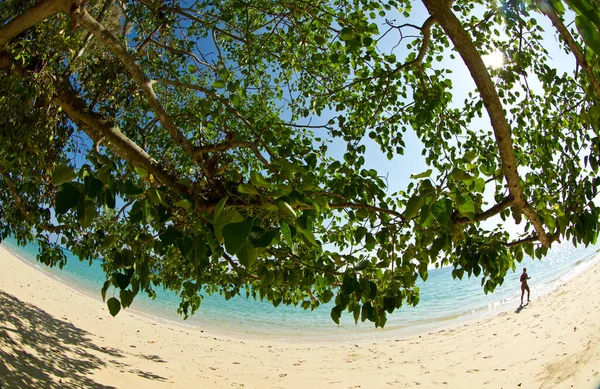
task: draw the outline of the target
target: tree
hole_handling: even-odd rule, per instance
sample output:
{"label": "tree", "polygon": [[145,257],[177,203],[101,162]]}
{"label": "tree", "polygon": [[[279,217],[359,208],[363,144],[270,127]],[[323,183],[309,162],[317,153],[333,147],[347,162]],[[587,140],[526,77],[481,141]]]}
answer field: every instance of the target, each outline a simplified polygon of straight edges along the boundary
{"label": "tree", "polygon": [[[428,265],[454,266],[453,277],[481,276],[484,292],[491,292],[526,254],[542,258],[552,243],[564,239],[587,245],[596,241],[599,211],[593,200],[598,194],[600,12],[596,0],[511,0],[506,2],[357,0],[221,1],[5,0],[0,7],[0,111],[1,129],[0,163],[1,239],[12,235],[21,243],[38,240],[41,263],[64,266],[63,246],[84,260],[100,259],[107,278],[102,294],[113,285],[120,293],[106,301],[113,316],[141,291],[153,296],[155,287],[171,288],[181,296],[180,313],[186,316],[200,307],[202,293],[240,294],[310,309],[336,298],[330,315],[337,323],[343,311],[383,327],[387,315],[404,304],[418,304],[417,278],[427,279]],[[390,159],[404,154],[404,132],[413,130],[424,145],[423,155],[430,170],[411,176],[405,189],[392,194],[380,173],[364,167],[373,144]],[[571,55],[576,66],[568,71],[556,68],[549,57],[541,20],[547,20],[556,46]],[[467,67],[474,87],[468,95],[458,97],[448,64]],[[488,69],[481,58],[500,50],[507,63],[499,69]],[[511,219],[522,226],[523,236],[514,239],[505,224],[484,222]],[[332,139],[347,145],[342,159],[332,159],[329,147]],[[564,22],[575,17],[575,27]]]}

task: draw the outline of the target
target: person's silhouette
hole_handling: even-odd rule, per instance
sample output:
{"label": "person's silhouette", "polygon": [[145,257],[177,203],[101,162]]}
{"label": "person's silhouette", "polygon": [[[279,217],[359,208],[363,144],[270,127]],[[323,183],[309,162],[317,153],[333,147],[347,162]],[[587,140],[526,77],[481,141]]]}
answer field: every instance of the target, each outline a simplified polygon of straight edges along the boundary
{"label": "person's silhouette", "polygon": [[522,295],[521,293],[521,305],[523,305],[523,299],[525,291],[527,291],[527,302],[531,301],[530,300],[530,290],[527,281],[527,280],[531,278],[527,275],[526,268],[524,268],[521,276],[520,278]]}

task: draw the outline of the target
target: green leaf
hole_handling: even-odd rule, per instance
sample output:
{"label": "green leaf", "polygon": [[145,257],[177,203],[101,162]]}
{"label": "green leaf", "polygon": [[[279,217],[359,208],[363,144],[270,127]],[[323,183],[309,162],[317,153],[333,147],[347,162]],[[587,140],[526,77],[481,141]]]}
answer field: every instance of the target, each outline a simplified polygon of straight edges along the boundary
{"label": "green leaf", "polygon": [[281,232],[284,238],[284,239],[290,248],[293,247],[293,244],[291,232],[289,225],[284,221],[281,221]]}
{"label": "green leaf", "polygon": [[375,238],[371,233],[367,233],[365,236],[365,248],[370,251],[374,249],[376,244],[377,243]]}
{"label": "green leaf", "polygon": [[190,178],[185,177],[183,178],[178,180],[177,183],[187,187],[189,187],[193,185],[193,183]]}
{"label": "green leaf", "polygon": [[473,190],[474,192],[483,193],[485,189],[485,180],[482,178],[478,178],[474,180]]}
{"label": "green leaf", "polygon": [[218,73],[221,78],[222,79],[226,81],[229,79],[230,75],[230,73],[227,68],[223,67],[219,69]]}
{"label": "green leaf", "polygon": [[351,40],[354,36],[355,35],[353,29],[349,27],[344,27],[340,32],[340,39],[344,41],[347,41]]}
{"label": "green leaf", "polygon": [[450,173],[449,178],[449,180],[453,180],[460,181],[469,182],[473,180],[473,178],[470,174],[460,169],[456,168]]}
{"label": "green leaf", "polygon": [[314,41],[317,45],[321,45],[325,43],[326,41],[327,40],[323,37],[319,35],[315,35],[313,39]]}
{"label": "green leaf", "polygon": [[172,245],[176,240],[177,239],[182,236],[181,232],[175,227],[173,226],[169,226],[160,236],[161,241],[163,245],[168,246]]}
{"label": "green leaf", "polygon": [[227,251],[230,255],[234,255],[247,243],[250,232],[254,223],[254,219],[247,219],[242,222],[236,223],[231,223],[224,226],[223,231],[223,235],[224,239],[225,247]]}
{"label": "green leaf", "polygon": [[73,169],[67,165],[61,164],[56,167],[53,173],[52,180],[54,185],[60,185],[67,182],[74,180],[77,176]]}
{"label": "green leaf", "polygon": [[262,176],[257,172],[252,170],[251,175],[251,183],[255,186],[257,186],[265,188],[270,188],[271,184]]}
{"label": "green leaf", "polygon": [[116,273],[114,274],[115,280],[120,289],[126,289],[129,285],[130,281],[130,277],[124,274],[120,273]]}
{"label": "green leaf", "polygon": [[370,211],[366,209],[362,208],[360,209],[358,209],[355,214],[358,219],[367,219],[370,215]]}
{"label": "green leaf", "polygon": [[155,188],[152,188],[148,189],[147,194],[149,199],[154,205],[158,205],[162,204],[162,198],[161,194],[159,190]]}
{"label": "green leaf", "polygon": [[391,314],[395,310],[396,306],[396,298],[394,297],[385,297],[384,300],[384,308],[387,312]]}
{"label": "green leaf", "polygon": [[125,195],[133,198],[137,198],[142,196],[144,192],[144,188],[139,187],[135,185],[132,181],[128,180],[125,183]]}
{"label": "green leaf", "polygon": [[449,224],[451,220],[451,218],[453,207],[453,202],[449,199],[441,199],[432,206],[431,212],[434,217],[441,225],[445,226]]}
{"label": "green leaf", "polygon": [[404,212],[404,216],[406,220],[410,220],[416,216],[423,203],[424,199],[424,197],[418,194],[415,194],[408,200],[406,208]]}
{"label": "green leaf", "polygon": [[190,254],[193,248],[193,240],[186,236],[182,236],[176,240],[177,247],[178,247],[182,255],[186,257]]}
{"label": "green leaf", "polygon": [[174,205],[175,206],[182,208],[189,211],[192,207],[192,205],[190,201],[186,199],[182,199],[182,200],[176,202]]}
{"label": "green leaf", "polygon": [[244,217],[237,211],[233,209],[229,209],[227,210],[223,210],[219,215],[218,219],[216,219],[214,224],[215,236],[219,244],[222,244],[224,240],[223,235],[223,227],[227,224],[240,222],[244,221]]}
{"label": "green leaf", "polygon": [[110,247],[114,245],[117,241],[117,237],[115,235],[109,234],[110,235],[106,235],[103,240],[103,244],[108,247]]}
{"label": "green leaf", "polygon": [[471,161],[477,157],[477,153],[471,150],[470,150],[466,152],[464,157],[465,161],[470,163]]}
{"label": "green leaf", "polygon": [[475,205],[472,199],[468,196],[463,194],[457,198],[457,208],[460,214],[467,217],[471,220],[475,218]]}
{"label": "green leaf", "polygon": [[575,16],[575,23],[578,30],[587,46],[588,46],[598,55],[600,55],[600,33],[598,30],[599,27],[595,26],[587,17],[581,15]]}
{"label": "green leaf", "polygon": [[414,175],[414,174],[410,176],[410,178],[415,179],[426,178],[430,177],[431,173],[432,173],[432,169],[428,169],[428,170],[422,173]]}
{"label": "green leaf", "polygon": [[114,297],[112,297],[107,301],[107,305],[110,313],[113,317],[117,315],[121,309],[121,305],[119,301]]}
{"label": "green leaf", "polygon": [[258,255],[258,249],[253,246],[250,242],[246,242],[240,249],[236,254],[241,264],[248,269],[252,267],[256,260]]}
{"label": "green leaf", "polygon": [[106,293],[110,285],[110,283],[109,281],[105,281],[101,290],[101,295],[104,302],[106,299]]}
{"label": "green leaf", "polygon": [[332,291],[330,290],[325,290],[325,291],[321,293],[321,302],[326,304],[329,303],[334,295]]}
{"label": "green leaf", "polygon": [[600,13],[597,7],[588,0],[565,0],[566,3],[581,16],[586,17],[591,22],[596,25],[596,29],[599,30],[600,28]]}
{"label": "green leaf", "polygon": [[229,197],[230,196],[226,196],[219,201],[215,207],[213,214],[213,222],[216,223],[216,222],[219,218],[222,211]]}
{"label": "green leaf", "polygon": [[138,200],[132,206],[129,213],[130,222],[134,223],[138,223],[144,220],[145,216],[143,204],[143,202],[144,201]]}
{"label": "green leaf", "polygon": [[192,74],[197,72],[198,68],[194,65],[190,64],[189,66],[188,64],[188,72]]}
{"label": "green leaf", "polygon": [[89,200],[80,201],[77,208],[77,218],[82,227],[86,228],[90,226],[97,214],[95,203]]}
{"label": "green leaf", "polygon": [[106,207],[110,209],[114,209],[116,205],[116,202],[115,197],[112,191],[107,188],[104,190],[103,197],[103,203]]}
{"label": "green leaf", "polygon": [[296,213],[290,205],[290,204],[285,201],[281,200],[277,200],[276,204],[278,208],[284,216],[288,217],[292,219],[296,219],[297,216]]}
{"label": "green leaf", "polygon": [[55,205],[55,210],[57,214],[63,214],[73,208],[77,207],[80,197],[80,193],[78,189],[73,185],[69,183],[63,183],[60,190],[57,195]]}
{"label": "green leaf", "polygon": [[316,247],[320,247],[316,240],[312,231],[298,226],[297,230],[308,242],[310,244]]}
{"label": "green leaf", "polygon": [[237,189],[239,193],[246,194],[255,195],[259,195],[259,193],[255,187],[253,185],[245,183],[239,184]]}
{"label": "green leaf", "polygon": [[276,236],[276,232],[272,230],[266,231],[259,229],[255,227],[250,234],[251,242],[254,247],[262,247],[260,248],[268,247]]}
{"label": "green leaf", "polygon": [[123,308],[126,308],[130,306],[133,301],[134,297],[134,293],[132,291],[128,290],[121,290],[120,293],[121,304]]}
{"label": "green leaf", "polygon": [[332,308],[330,316],[335,323],[339,325],[339,320],[341,316],[343,309],[337,305]]}
{"label": "green leaf", "polygon": [[101,193],[104,186],[104,183],[98,179],[89,175],[84,178],[84,187],[86,196],[90,198],[95,198]]}
{"label": "green leaf", "polygon": [[134,169],[137,174],[143,179],[148,178],[149,174],[147,170],[146,169],[141,167],[135,166]]}
{"label": "green leaf", "polygon": [[217,89],[224,88],[225,88],[226,84],[225,81],[221,80],[216,80],[212,85],[212,87]]}
{"label": "green leaf", "polygon": [[557,14],[562,16],[563,15],[565,11],[565,7],[563,5],[561,0],[549,0],[549,1],[555,10],[556,10]]}

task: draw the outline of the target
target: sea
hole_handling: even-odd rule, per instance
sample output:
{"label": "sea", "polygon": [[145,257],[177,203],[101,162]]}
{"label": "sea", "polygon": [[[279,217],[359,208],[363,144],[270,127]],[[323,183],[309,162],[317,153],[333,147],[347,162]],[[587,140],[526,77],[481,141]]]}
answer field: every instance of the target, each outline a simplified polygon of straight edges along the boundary
{"label": "sea", "polygon": [[[503,311],[516,310],[520,304],[520,277],[523,267],[527,268],[533,304],[558,286],[581,273],[598,260],[597,256],[600,246],[574,247],[569,241],[551,247],[548,255],[541,260],[526,257],[517,267],[515,272],[509,271],[503,284],[487,295],[483,291],[480,278],[473,277],[460,280],[452,278],[451,268],[431,269],[426,283],[419,279],[420,301],[416,307],[404,306],[388,316],[385,328],[376,328],[369,322],[355,324],[351,313],[343,313],[339,326],[329,317],[333,304],[323,305],[312,311],[297,307],[280,305],[276,309],[270,302],[237,296],[229,300],[219,295],[205,295],[199,310],[185,321],[177,312],[180,299],[174,292],[157,288],[157,297],[153,300],[141,293],[137,296],[129,310],[152,319],[216,334],[242,339],[256,338],[295,343],[354,341],[372,341],[404,337],[420,333],[435,332],[461,325],[467,322],[496,315]],[[14,240],[8,239],[2,242],[2,246],[21,259],[50,276],[96,299],[101,299],[101,289],[106,277],[97,261],[90,266],[65,250],[68,260],[64,269],[50,268],[36,261],[38,246],[33,243],[21,248]],[[107,296],[113,295],[109,289]]]}

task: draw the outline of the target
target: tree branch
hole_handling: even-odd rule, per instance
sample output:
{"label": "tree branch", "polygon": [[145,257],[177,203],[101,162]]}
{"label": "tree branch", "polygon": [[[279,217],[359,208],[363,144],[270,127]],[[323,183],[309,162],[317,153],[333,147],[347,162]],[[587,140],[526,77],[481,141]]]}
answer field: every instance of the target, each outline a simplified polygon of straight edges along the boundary
{"label": "tree branch", "polygon": [[101,115],[96,113],[89,109],[83,100],[77,94],[73,89],[69,82],[65,79],[60,84],[52,101],[61,106],[65,112],[73,121],[79,125],[82,129],[95,143],[104,138],[108,141],[106,146],[126,161],[136,166],[144,168],[163,184],[168,186],[173,189],[176,193],[187,193],[187,187],[177,183],[177,178],[173,175],[165,170],[145,151],[134,142],[123,134],[118,127]]}
{"label": "tree branch", "polygon": [[[84,42],[80,48],[74,56],[65,70],[64,74],[67,74],[74,63],[83,55],[91,40],[94,35],[89,31],[84,39]],[[98,20],[101,24],[106,14],[110,9],[113,3],[113,0],[105,0],[103,6],[98,15]]]}
{"label": "tree branch", "polygon": [[[158,79],[157,82],[163,83],[171,86],[196,90],[202,92],[215,99],[219,102],[224,105],[226,109],[243,122],[252,132],[256,133],[254,126],[250,122],[249,120],[236,109],[226,100],[209,89],[199,85],[184,83],[179,81],[164,79]],[[270,163],[262,156],[255,142],[232,141],[215,145],[197,146],[195,147],[193,156],[195,159],[200,158],[202,154],[210,152],[222,151],[233,148],[240,147],[247,147],[254,151],[255,156],[267,167],[270,167]]]}
{"label": "tree branch", "polygon": [[[203,20],[185,11],[179,7],[173,8],[174,7],[162,6],[161,10],[170,12],[185,17],[189,19],[197,22],[205,26],[208,24]],[[220,28],[215,25],[209,26],[215,31],[224,34],[232,39],[242,43],[247,44],[246,40]]]}
{"label": "tree branch", "polygon": [[201,154],[215,152],[220,152],[225,151],[231,149],[243,147],[248,148],[252,148],[253,144],[252,142],[240,141],[226,141],[224,142],[215,144],[196,147],[195,154]]}
{"label": "tree branch", "polygon": [[[512,247],[522,245],[528,243],[533,243],[540,240],[538,235],[533,234],[525,238],[515,241],[509,242],[506,247]],[[552,242],[558,240],[559,235],[560,234],[556,233],[548,236],[548,239]]]}
{"label": "tree branch", "polygon": [[451,9],[448,2],[433,0],[422,0],[429,12],[437,21],[452,41],[456,49],[461,56],[469,71],[477,87],[490,118],[502,164],[503,173],[507,183],[510,195],[514,201],[512,205],[513,209],[513,215],[517,224],[521,222],[521,213],[527,208],[526,216],[529,218],[537,232],[541,242],[545,247],[549,247],[550,242],[536,213],[531,207],[527,207],[527,203],[520,183],[520,179],[517,169],[517,164],[512,143],[510,128],[501,102],[487,69],[481,57],[469,35]]}
{"label": "tree branch", "polygon": [[408,62],[401,65],[394,70],[394,74],[401,70],[408,67],[417,65],[421,64],[422,61],[426,53],[430,43],[430,39],[431,33],[430,34],[431,27],[436,21],[434,16],[430,16],[430,17],[426,19],[422,26],[419,28],[421,31],[423,36],[423,40],[417,56],[414,60]]}
{"label": "tree branch", "polygon": [[71,0],[43,0],[38,3],[13,19],[2,27],[0,30],[0,52],[3,51],[7,44],[20,34],[44,20],[62,11],[67,12],[71,11],[72,4]]}
{"label": "tree branch", "polygon": [[85,28],[93,34],[105,44],[121,61],[139,86],[156,116],[175,141],[179,144],[186,153],[193,155],[194,146],[184,135],[180,133],[173,120],[161,104],[152,87],[153,81],[146,75],[138,64],[136,60],[119,41],[115,36],[97,21],[85,10],[86,9],[75,12],[73,17]]}
{"label": "tree branch", "polygon": [[469,224],[478,222],[483,221],[498,214],[504,210],[509,207],[514,203],[514,199],[511,196],[504,198],[501,202],[496,204],[492,207],[484,212],[475,215],[475,218],[471,219],[464,217],[459,217],[453,220],[457,225],[463,224]]}
{"label": "tree branch", "polygon": [[28,29],[49,17],[60,12],[70,12],[72,5],[72,0],[42,0],[23,13],[19,15],[0,28],[0,52],[3,51],[7,44],[13,39]]}
{"label": "tree branch", "polygon": [[587,61],[585,55],[581,50],[551,4],[545,0],[536,0],[539,10],[549,18],[575,56],[577,63],[586,73],[588,79],[597,97],[600,98],[600,83],[596,78],[591,67],[590,66]]}

